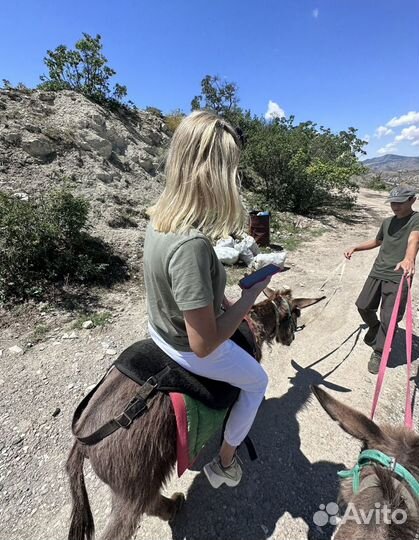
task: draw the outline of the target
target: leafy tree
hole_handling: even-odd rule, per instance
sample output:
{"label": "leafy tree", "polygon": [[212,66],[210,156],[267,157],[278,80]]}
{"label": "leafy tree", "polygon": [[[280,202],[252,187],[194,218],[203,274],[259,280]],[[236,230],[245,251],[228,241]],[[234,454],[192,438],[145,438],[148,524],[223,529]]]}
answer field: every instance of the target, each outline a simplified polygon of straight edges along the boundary
{"label": "leafy tree", "polygon": [[353,176],[360,173],[363,169],[357,158],[358,153],[364,153],[362,149],[364,142],[358,138],[354,127],[336,134],[323,127],[318,128],[313,122],[304,122],[294,126],[294,117],[282,118],[268,122],[263,119],[254,119],[257,128],[248,134],[248,141],[243,153],[243,163],[256,173],[256,177],[260,179],[259,183],[253,186],[254,191],[260,195],[269,207],[280,210],[287,210],[304,214],[319,210],[326,205],[335,204],[339,201],[347,203],[351,201],[358,187],[352,180]]}
{"label": "leafy tree", "polygon": [[48,69],[49,75],[41,75],[39,88],[56,91],[66,89],[74,90],[99,103],[121,103],[123,98],[127,95],[127,88],[117,82],[111,90],[109,81],[117,72],[108,66],[106,57],[102,53],[102,40],[100,35],[93,36],[83,32],[83,38],[76,42],[74,51],[60,44],[54,51],[48,50],[44,62]]}
{"label": "leafy tree", "polygon": [[206,75],[201,82],[201,94],[194,97],[191,103],[192,110],[209,109],[214,111],[219,114],[224,114],[228,112],[231,112],[238,108],[238,104],[239,100],[237,95],[238,91],[238,88],[236,84],[232,82],[223,82],[219,76],[214,76]]}

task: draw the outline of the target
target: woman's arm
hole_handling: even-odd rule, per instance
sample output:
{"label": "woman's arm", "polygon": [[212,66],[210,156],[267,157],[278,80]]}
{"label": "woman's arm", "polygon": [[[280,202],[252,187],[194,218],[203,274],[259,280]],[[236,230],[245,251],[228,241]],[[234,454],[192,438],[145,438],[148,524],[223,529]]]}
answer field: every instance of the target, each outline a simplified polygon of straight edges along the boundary
{"label": "woman's arm", "polygon": [[369,240],[356,246],[352,247],[348,249],[344,252],[344,256],[349,260],[354,252],[369,250],[373,249],[382,245],[382,241],[377,239],[372,239],[374,240]]}
{"label": "woman's arm", "polygon": [[270,277],[262,282],[256,284],[251,288],[243,290],[240,299],[229,307],[223,314],[216,318],[212,304],[202,308],[185,311],[183,313],[190,346],[193,352],[199,357],[203,358],[211,353],[222,343],[232,336],[242,321],[245,316],[250,310],[262,290],[267,287],[270,281]]}

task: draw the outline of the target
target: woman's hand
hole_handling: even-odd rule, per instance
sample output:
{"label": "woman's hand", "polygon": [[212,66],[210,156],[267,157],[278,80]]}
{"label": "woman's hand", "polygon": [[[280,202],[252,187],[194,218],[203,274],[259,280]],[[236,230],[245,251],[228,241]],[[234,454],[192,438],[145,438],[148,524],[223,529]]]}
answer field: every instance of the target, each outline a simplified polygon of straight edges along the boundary
{"label": "woman's hand", "polygon": [[268,276],[266,279],[253,285],[252,287],[245,289],[242,290],[242,298],[245,298],[251,300],[253,304],[256,299],[259,295],[269,284],[272,276]]}
{"label": "woman's hand", "polygon": [[217,348],[220,344],[231,337],[243,319],[251,309],[256,299],[259,295],[268,285],[271,279],[271,275],[263,281],[257,283],[248,289],[243,289],[241,297],[238,301],[233,304],[222,314],[216,318],[213,303],[205,307],[183,312],[189,343],[192,350],[198,357],[204,358]]}

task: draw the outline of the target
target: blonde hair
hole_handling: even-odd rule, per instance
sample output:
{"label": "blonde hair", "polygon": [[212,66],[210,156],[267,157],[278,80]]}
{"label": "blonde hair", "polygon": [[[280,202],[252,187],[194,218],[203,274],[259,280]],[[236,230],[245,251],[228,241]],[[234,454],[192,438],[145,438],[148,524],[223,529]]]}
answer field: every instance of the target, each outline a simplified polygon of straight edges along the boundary
{"label": "blonde hair", "polygon": [[185,118],[175,131],[170,146],[165,167],[166,185],[156,204],[148,210],[153,227],[160,232],[186,232],[192,228],[197,228],[211,238],[225,237],[231,233],[243,231],[245,219],[244,208],[240,199],[237,182],[238,168],[240,153],[240,141],[234,129],[223,119],[208,111],[196,111]]}

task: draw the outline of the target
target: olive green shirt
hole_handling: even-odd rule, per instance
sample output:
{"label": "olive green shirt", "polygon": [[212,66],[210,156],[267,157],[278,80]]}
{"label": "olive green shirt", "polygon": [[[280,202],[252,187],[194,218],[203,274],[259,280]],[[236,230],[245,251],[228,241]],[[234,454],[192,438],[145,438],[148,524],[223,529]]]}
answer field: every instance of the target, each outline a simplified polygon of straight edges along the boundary
{"label": "olive green shirt", "polygon": [[403,275],[402,271],[394,271],[395,266],[405,258],[409,236],[412,231],[419,231],[419,214],[415,212],[405,218],[389,217],[384,220],[377,234],[376,239],[382,242],[378,255],[370,272],[370,276],[376,279],[398,283]]}
{"label": "olive green shirt", "polygon": [[149,223],[146,233],[144,247],[144,274],[147,299],[147,307],[149,322],[156,332],[169,344],[179,351],[191,351],[184,321],[183,312],[204,307],[213,304],[216,317],[220,316],[226,281],[226,274],[223,266],[219,260],[208,238],[196,229],[184,234],[157,232]]}

